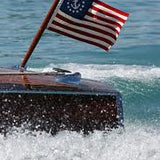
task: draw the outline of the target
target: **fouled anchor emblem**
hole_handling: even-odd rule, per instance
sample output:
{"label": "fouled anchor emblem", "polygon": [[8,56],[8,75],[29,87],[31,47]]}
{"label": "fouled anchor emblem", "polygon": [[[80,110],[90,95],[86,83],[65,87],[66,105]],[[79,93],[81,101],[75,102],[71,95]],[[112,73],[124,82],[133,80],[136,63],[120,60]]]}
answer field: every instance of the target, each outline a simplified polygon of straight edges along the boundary
{"label": "fouled anchor emblem", "polygon": [[79,2],[79,0],[73,0],[73,4],[71,4],[71,7],[76,10],[81,6],[81,4],[77,2]]}

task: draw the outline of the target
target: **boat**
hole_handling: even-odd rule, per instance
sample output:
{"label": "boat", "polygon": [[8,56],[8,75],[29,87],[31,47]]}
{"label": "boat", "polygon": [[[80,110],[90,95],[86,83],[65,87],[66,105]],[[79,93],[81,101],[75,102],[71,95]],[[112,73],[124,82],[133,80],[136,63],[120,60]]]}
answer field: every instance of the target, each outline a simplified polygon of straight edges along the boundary
{"label": "boat", "polygon": [[[35,72],[25,69],[27,62],[37,45],[44,31],[47,29],[58,32],[65,35],[100,47],[108,51],[113,43],[109,40],[115,41],[122,26],[128,18],[129,14],[116,9],[99,1],[88,0],[80,1],[55,0],[39,28],[20,66],[16,68],[0,68],[0,132],[6,134],[14,128],[19,128],[23,127],[32,131],[44,131],[54,135],[60,131],[66,130],[71,131],[81,132],[85,134],[91,133],[96,130],[105,131],[110,131],[113,129],[123,127],[123,111],[121,94],[109,86],[100,82],[83,78],[79,72],[73,73],[63,69],[55,68],[50,72]],[[80,16],[82,16],[81,12],[85,12],[82,15],[86,14],[90,7],[94,9],[93,5],[97,3],[107,10],[107,17],[113,18],[113,14],[115,14],[114,18],[116,21],[114,26],[115,28],[99,24],[99,19],[96,23],[97,14],[103,14],[98,10],[93,17],[92,22],[82,22]],[[85,33],[74,28],[70,31],[66,30],[72,26],[79,24],[83,31],[85,26],[87,31],[92,30],[92,33],[96,33],[94,36],[89,33]],[[105,28],[110,31],[112,29],[114,30],[110,33],[103,30]],[[58,19],[61,18],[60,22],[67,21],[67,23],[59,23]],[[63,19],[60,14],[66,15]],[[69,23],[73,23],[68,26],[63,26]],[[118,31],[116,30],[119,25],[120,27]],[[73,31],[78,31],[74,34],[73,36]],[[97,36],[97,31],[101,35]],[[95,26],[101,26],[95,29]],[[74,24],[71,20],[75,20]],[[109,25],[113,26],[113,22]],[[86,25],[92,25],[89,27]],[[102,32],[104,35],[102,38]],[[110,37],[107,40],[106,37]],[[64,19],[69,17],[69,19]]]}
{"label": "boat", "polygon": [[3,68],[0,68],[0,133],[6,134],[11,131],[13,127],[19,128],[20,127],[25,126],[25,129],[28,129],[32,131],[44,131],[51,134],[55,135],[57,132],[65,130],[72,131],[82,132],[86,134],[93,132],[95,130],[108,131],[114,128],[123,127],[123,115],[121,94],[115,90],[108,86],[96,81],[81,78],[81,74],[77,72],[78,73],[71,73],[68,71],[61,69],[53,68],[53,72],[35,72],[29,71],[19,72],[19,70]]}

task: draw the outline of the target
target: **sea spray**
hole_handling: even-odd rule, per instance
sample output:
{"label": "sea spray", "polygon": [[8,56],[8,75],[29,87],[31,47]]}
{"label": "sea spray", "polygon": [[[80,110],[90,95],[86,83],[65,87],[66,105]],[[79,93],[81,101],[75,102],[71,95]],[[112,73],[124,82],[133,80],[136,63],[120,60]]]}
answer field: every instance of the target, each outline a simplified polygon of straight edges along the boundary
{"label": "sea spray", "polygon": [[120,133],[115,130],[115,131],[106,134],[99,131],[95,131],[95,133],[85,136],[82,134],[74,132],[69,132],[67,131],[61,132],[55,136],[52,136],[49,134],[37,132],[32,133],[27,131],[23,132],[16,132],[11,134],[6,137],[0,136],[0,158],[4,160],[51,160],[98,160],[96,159],[105,160],[136,160],[134,159],[143,160],[159,160],[160,156],[160,129],[149,127],[142,124],[126,124],[125,131]]}

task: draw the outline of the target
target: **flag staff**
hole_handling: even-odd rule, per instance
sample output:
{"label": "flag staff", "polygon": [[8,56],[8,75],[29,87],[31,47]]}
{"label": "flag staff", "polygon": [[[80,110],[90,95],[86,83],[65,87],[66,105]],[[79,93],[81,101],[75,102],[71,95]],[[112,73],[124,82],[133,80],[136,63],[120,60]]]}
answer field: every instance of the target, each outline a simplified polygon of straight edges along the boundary
{"label": "flag staff", "polygon": [[20,67],[20,71],[21,69],[22,71],[25,66],[28,60],[33,52],[41,37],[48,24],[50,20],[52,15],[53,15],[54,11],[56,8],[60,0],[55,0],[49,10],[47,14],[39,28],[30,46],[29,47],[27,52],[21,63]]}

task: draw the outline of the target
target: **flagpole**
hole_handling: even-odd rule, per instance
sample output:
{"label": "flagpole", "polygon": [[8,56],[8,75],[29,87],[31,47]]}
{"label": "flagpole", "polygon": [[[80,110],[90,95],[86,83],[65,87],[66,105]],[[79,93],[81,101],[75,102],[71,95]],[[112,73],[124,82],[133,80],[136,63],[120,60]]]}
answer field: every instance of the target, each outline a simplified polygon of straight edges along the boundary
{"label": "flagpole", "polygon": [[39,28],[39,29],[36,34],[30,46],[29,47],[27,52],[21,63],[20,67],[20,71],[21,69],[22,71],[25,66],[28,60],[33,52],[41,37],[48,24],[50,20],[52,15],[53,15],[53,13],[57,6],[60,0],[55,0],[49,10],[47,14]]}

